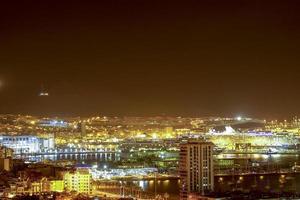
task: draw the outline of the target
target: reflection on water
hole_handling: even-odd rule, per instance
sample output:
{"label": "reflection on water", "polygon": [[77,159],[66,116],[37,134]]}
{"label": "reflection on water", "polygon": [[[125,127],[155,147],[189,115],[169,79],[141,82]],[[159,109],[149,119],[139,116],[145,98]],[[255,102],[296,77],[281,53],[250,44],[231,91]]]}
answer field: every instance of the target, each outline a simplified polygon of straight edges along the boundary
{"label": "reflection on water", "polygon": [[150,182],[146,181],[138,181],[133,183],[138,184],[138,186],[144,190],[145,192],[148,187],[149,187],[148,184]]}
{"label": "reflection on water", "polygon": [[266,176],[258,175],[244,176],[226,177],[222,177],[224,179],[220,181],[221,177],[217,177],[215,180],[216,186],[215,188],[217,192],[218,191],[222,192],[226,191],[230,191],[234,189],[241,189],[246,191],[253,190],[257,190],[263,192],[269,192],[294,191],[300,192],[300,187],[296,184],[300,179],[300,175],[298,174],[290,174],[286,175],[264,175]]}
{"label": "reflection on water", "polygon": [[[223,192],[230,191],[238,189],[246,191],[255,190],[263,192],[278,192],[285,191],[300,192],[300,184],[300,174],[288,174],[286,175],[259,175],[237,176],[229,176],[215,177],[215,191]],[[291,167],[296,163],[300,164],[300,159],[298,155],[283,155],[275,154],[271,155],[251,154],[242,154],[238,155],[230,154],[225,155],[221,155],[222,158],[235,158],[250,159],[254,161],[262,162],[266,162],[277,165],[281,167]],[[157,181],[157,192],[161,194],[167,193],[170,194],[173,199],[179,199],[180,180],[167,180],[165,181]],[[151,192],[155,192],[155,184],[153,180],[151,181],[139,181],[138,185],[142,187],[144,191]]]}
{"label": "reflection on water", "polygon": [[[215,177],[215,191],[230,191],[234,189],[269,191],[277,192],[284,191],[295,191],[300,192],[300,174],[290,174],[288,175],[261,175],[253,176],[255,175],[247,176],[237,176]],[[97,162],[97,163],[104,162],[117,161],[122,159],[122,155],[114,153],[96,153],[92,154],[60,154],[54,155],[32,156],[29,159],[38,161],[47,160],[72,160],[78,163],[82,163],[83,162],[91,164]],[[298,155],[278,154],[267,155],[257,154],[223,154],[216,157],[220,159],[231,159],[229,158],[238,159],[251,159],[252,161],[265,162],[283,167],[292,167],[295,163],[300,164],[300,158]],[[180,184],[180,180],[158,180],[156,183],[157,193],[162,194],[166,193],[170,194],[170,199],[178,199]],[[134,183],[139,186],[145,191],[153,194],[155,190],[155,183],[153,179],[148,181],[135,181]]]}
{"label": "reflection on water", "polygon": [[82,154],[78,154],[74,153],[76,154],[59,154],[45,155],[41,155],[27,156],[26,159],[28,159],[31,161],[38,161],[36,162],[47,160],[57,161],[60,160],[67,160],[74,161],[77,163],[85,162],[86,163],[91,163],[99,161],[119,161],[120,159],[120,154],[114,153],[94,153]]}
{"label": "reflection on water", "polygon": [[[22,157],[32,160],[36,161],[51,160],[55,161],[58,160],[64,160],[85,161],[89,161],[93,162],[100,161],[117,161],[122,160],[124,156],[120,153],[97,153],[75,154],[77,153],[71,154],[66,154],[62,153],[60,154],[44,155],[40,155],[30,156]],[[263,162],[267,162],[284,166],[293,164],[298,161],[300,165],[300,158],[298,154],[291,155],[287,154],[273,154],[269,155],[265,154],[221,154],[217,156],[216,155],[216,159],[249,159],[253,161]]]}
{"label": "reflection on water", "polygon": [[[281,191],[290,192],[300,192],[300,184],[296,184],[300,182],[300,174],[290,174],[288,175],[267,175],[263,176],[261,175],[253,176],[255,175],[247,176],[237,176],[231,177],[233,176],[221,177],[215,177],[215,191],[220,192],[232,191],[237,189],[247,191],[254,190],[264,192],[283,192]],[[157,193],[161,194],[168,193],[174,199],[178,199],[179,197],[180,184],[180,180],[175,180],[171,180],[157,181]],[[147,181],[138,181],[134,183],[139,185],[145,191],[150,193],[154,193],[155,189],[155,183],[153,180]]]}
{"label": "reflection on water", "polygon": [[[167,193],[170,195],[170,199],[178,199],[180,184],[180,180],[173,179],[171,180],[157,180],[156,183],[156,189],[157,193],[163,195],[166,193]],[[142,180],[140,181],[132,181],[137,185],[138,185],[146,192],[154,194],[155,192],[155,181],[153,180]]]}

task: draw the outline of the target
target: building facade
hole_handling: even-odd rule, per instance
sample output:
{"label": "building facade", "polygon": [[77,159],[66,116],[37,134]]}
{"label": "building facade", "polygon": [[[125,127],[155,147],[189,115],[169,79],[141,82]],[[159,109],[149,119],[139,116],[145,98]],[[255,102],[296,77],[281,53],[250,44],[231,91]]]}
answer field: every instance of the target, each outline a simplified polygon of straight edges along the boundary
{"label": "building facade", "polygon": [[[46,151],[55,148],[55,139],[53,135],[48,135],[48,137],[44,138],[40,138],[36,136],[25,135],[11,136],[6,136],[2,135],[1,137],[0,135],[0,146],[1,146],[12,149],[15,154],[37,153],[42,151]],[[0,157],[1,155],[1,148],[0,150]],[[6,153],[9,154],[8,150]]]}
{"label": "building facade", "polygon": [[65,190],[70,191],[68,192],[75,191],[82,194],[91,194],[92,190],[92,177],[88,169],[78,169],[74,172],[66,172],[64,176],[64,180]]}
{"label": "building facade", "polygon": [[189,199],[189,195],[197,193],[203,195],[207,192],[214,190],[214,179],[213,156],[213,143],[200,140],[194,140],[192,141],[183,142],[180,146],[180,154],[179,171],[181,180],[181,184],[180,199],[183,200]]}
{"label": "building facade", "polygon": [[40,151],[40,143],[38,138],[34,136],[0,136],[0,145],[13,149],[15,154],[30,153],[35,153]]}
{"label": "building facade", "polygon": [[40,180],[35,181],[31,182],[31,194],[35,194],[37,195],[41,193],[44,193],[51,192],[50,188],[51,190],[50,181],[46,178],[45,177]]}
{"label": "building facade", "polygon": [[13,155],[13,150],[9,148],[2,146],[0,146],[0,171],[4,170],[5,171],[11,171],[11,170],[13,166],[13,159],[12,161]]}
{"label": "building facade", "polygon": [[0,145],[0,158],[12,158],[13,156],[13,152],[14,154],[13,149],[5,147]]}

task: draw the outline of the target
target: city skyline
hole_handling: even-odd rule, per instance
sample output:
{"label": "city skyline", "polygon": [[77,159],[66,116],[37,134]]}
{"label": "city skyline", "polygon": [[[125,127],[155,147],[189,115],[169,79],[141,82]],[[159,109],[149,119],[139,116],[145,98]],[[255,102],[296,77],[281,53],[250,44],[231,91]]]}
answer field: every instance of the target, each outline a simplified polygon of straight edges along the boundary
{"label": "city skyline", "polygon": [[[89,3],[45,2],[2,3],[0,17],[2,26],[0,34],[0,113],[27,114],[53,116],[89,116],[93,115],[126,116],[151,116],[160,115],[183,116],[244,116],[266,118],[290,118],[300,114],[299,97],[298,72],[299,62],[298,55],[300,43],[299,36],[299,16],[296,1],[274,1],[270,2],[252,1],[230,1],[226,2],[216,1],[191,1],[183,4],[177,1],[156,2],[122,1],[111,2],[107,1]],[[42,86],[49,95],[39,95]]]}
{"label": "city skyline", "polygon": [[46,1],[8,1],[0,3],[0,199],[29,199],[144,200],[257,199],[300,199],[300,193],[300,78],[300,25],[299,2],[292,0],[274,0],[270,1],[252,0],[196,0],[184,1],[156,0]]}

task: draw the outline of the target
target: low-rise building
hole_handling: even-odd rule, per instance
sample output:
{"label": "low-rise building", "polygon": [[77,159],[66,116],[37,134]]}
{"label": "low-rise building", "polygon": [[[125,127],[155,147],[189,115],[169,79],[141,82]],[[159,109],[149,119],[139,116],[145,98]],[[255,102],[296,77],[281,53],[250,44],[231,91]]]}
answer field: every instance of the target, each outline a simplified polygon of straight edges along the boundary
{"label": "low-rise building", "polygon": [[0,145],[13,149],[15,154],[30,153],[35,153],[40,151],[40,144],[39,139],[35,136],[0,136]]}
{"label": "low-rise building", "polygon": [[40,180],[35,181],[31,182],[31,194],[35,194],[46,193],[51,192],[50,187],[50,181],[46,178],[45,177]]}

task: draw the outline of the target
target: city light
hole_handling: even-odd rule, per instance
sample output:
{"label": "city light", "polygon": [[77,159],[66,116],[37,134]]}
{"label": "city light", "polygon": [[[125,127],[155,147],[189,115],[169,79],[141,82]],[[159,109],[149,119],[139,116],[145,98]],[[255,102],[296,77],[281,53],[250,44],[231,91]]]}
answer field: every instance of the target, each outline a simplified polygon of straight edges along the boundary
{"label": "city light", "polygon": [[40,1],[36,3],[32,1],[2,1],[0,16],[1,21],[0,88],[0,199],[46,199],[69,200],[75,199],[98,200],[171,200],[232,199],[300,199],[300,188],[297,184],[300,176],[300,81],[300,15],[298,1],[223,1],[141,1]]}

